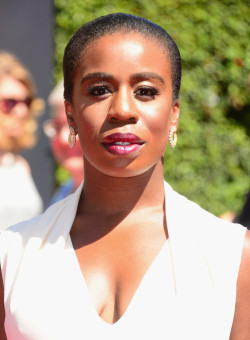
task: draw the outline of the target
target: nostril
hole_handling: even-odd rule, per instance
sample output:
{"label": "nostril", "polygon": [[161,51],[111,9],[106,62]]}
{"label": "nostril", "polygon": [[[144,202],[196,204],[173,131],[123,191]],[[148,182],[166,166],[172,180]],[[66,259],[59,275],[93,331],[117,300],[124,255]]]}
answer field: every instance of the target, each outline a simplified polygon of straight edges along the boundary
{"label": "nostril", "polygon": [[135,117],[131,117],[124,120],[122,120],[116,117],[112,116],[113,117],[110,117],[109,121],[112,123],[117,123],[122,122],[124,123],[135,124],[137,120],[136,119]]}
{"label": "nostril", "polygon": [[136,121],[135,117],[132,117],[127,120],[129,123],[136,123]]}

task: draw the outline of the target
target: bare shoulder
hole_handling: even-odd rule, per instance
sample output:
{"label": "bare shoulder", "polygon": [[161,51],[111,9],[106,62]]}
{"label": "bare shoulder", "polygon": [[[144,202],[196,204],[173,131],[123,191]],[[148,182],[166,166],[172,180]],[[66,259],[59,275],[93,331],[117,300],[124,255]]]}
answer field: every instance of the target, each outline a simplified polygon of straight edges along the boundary
{"label": "bare shoulder", "polygon": [[4,308],[4,292],[2,276],[1,269],[0,272],[0,339],[7,340],[4,328],[5,313]]}
{"label": "bare shoulder", "polygon": [[235,314],[232,328],[230,338],[230,340],[248,340],[250,336],[250,229],[246,233],[239,272],[237,284],[237,288],[236,303]]}

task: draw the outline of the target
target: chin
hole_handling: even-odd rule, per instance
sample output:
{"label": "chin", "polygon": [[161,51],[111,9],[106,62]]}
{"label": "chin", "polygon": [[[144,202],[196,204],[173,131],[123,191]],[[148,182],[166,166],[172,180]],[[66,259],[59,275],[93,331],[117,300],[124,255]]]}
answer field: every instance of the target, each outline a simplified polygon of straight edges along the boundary
{"label": "chin", "polygon": [[111,168],[103,168],[96,169],[105,175],[110,176],[108,177],[125,178],[130,178],[139,176],[145,174],[147,174],[152,171],[155,167],[157,163],[155,163],[148,165],[143,165],[137,166],[131,162],[129,163],[131,164],[127,164],[126,160],[120,160],[116,162],[116,166]]}

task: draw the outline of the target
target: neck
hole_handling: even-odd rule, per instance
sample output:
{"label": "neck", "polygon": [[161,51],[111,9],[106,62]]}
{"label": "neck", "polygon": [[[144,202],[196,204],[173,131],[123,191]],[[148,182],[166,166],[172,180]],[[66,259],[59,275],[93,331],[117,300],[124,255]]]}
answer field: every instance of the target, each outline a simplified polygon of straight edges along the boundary
{"label": "neck", "polygon": [[163,168],[161,161],[144,173],[138,176],[123,178],[107,176],[94,168],[85,160],[84,175],[84,186],[82,196],[79,203],[79,211],[98,212],[106,214],[127,213],[132,210],[144,209],[150,207],[163,206],[164,199]]}
{"label": "neck", "polygon": [[77,189],[81,183],[83,179],[83,173],[82,169],[75,169],[77,170],[72,170],[70,173],[70,174],[74,181],[74,185],[75,189]]}

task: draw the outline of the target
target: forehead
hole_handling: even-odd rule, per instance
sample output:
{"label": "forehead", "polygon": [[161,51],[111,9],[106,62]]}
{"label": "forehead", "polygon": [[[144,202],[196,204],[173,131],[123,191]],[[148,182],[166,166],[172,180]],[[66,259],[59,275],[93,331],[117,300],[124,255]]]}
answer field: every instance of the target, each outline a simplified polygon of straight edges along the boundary
{"label": "forehead", "polygon": [[22,98],[23,96],[27,96],[29,91],[28,90],[24,84],[20,81],[11,76],[7,75],[4,75],[0,80],[0,96],[2,96],[8,98]]}
{"label": "forehead", "polygon": [[169,73],[171,66],[167,51],[157,39],[152,37],[146,37],[139,33],[128,33],[118,32],[113,34],[104,36],[93,41],[86,46],[82,53],[79,65],[82,71],[88,70],[90,73],[92,68],[97,69],[100,67],[110,68],[114,72],[122,68],[128,72],[133,70],[133,67],[147,70],[156,72],[157,70]]}

